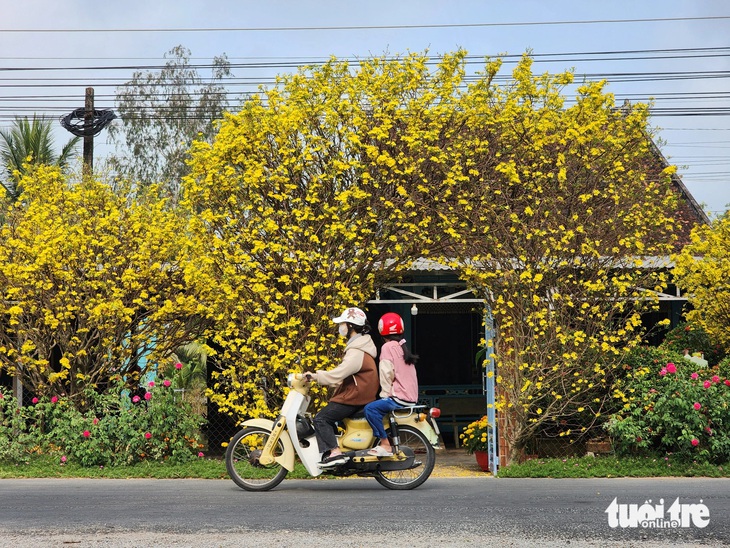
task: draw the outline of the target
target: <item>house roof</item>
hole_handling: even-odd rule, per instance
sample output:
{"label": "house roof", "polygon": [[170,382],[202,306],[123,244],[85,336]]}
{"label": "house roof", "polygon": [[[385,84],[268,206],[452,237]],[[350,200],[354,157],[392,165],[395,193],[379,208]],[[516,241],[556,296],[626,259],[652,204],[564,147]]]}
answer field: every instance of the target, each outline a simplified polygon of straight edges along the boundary
{"label": "house roof", "polygon": [[[678,208],[675,214],[675,220],[679,225],[677,230],[678,240],[676,245],[677,249],[682,247],[690,242],[690,232],[697,224],[710,224],[710,220],[708,216],[692,195],[684,184],[680,176],[675,173],[671,174],[671,181],[672,185],[679,196]],[[662,169],[671,165],[652,139],[647,136],[652,148],[654,154]]]}

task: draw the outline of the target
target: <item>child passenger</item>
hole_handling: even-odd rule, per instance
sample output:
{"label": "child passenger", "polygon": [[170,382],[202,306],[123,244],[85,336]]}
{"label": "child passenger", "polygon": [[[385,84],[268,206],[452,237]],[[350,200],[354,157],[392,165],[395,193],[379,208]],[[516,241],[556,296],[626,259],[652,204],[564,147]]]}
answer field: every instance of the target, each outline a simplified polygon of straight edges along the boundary
{"label": "child passenger", "polygon": [[404,325],[402,318],[397,313],[386,313],[380,319],[378,325],[379,334],[387,341],[382,347],[379,362],[379,373],[381,390],[380,399],[366,405],[364,411],[367,420],[380,443],[369,451],[368,454],[380,457],[392,456],[392,449],[383,425],[383,419],[386,414],[395,409],[402,407],[416,404],[418,399],[418,383],[415,365],[419,357],[411,353],[403,337]]}

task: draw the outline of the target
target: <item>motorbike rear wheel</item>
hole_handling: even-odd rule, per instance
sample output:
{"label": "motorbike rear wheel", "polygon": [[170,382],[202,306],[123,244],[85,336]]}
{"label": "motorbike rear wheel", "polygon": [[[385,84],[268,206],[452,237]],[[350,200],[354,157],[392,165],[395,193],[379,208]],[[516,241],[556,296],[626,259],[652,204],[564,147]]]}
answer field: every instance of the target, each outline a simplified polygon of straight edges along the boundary
{"label": "motorbike rear wheel", "polygon": [[[249,491],[265,491],[276,487],[284,478],[289,471],[276,462],[270,465],[263,465],[258,461],[262,451],[270,435],[270,431],[260,427],[246,427],[235,435],[231,440],[226,451],[225,459],[227,471],[234,482],[243,489]],[[274,451],[274,456],[280,456],[284,450],[283,443],[279,440]]]}
{"label": "motorbike rear wheel", "polygon": [[411,426],[401,426],[398,428],[401,447],[406,446],[412,450],[415,456],[415,460],[421,463],[417,466],[411,469],[392,471],[378,471],[374,477],[381,485],[393,490],[407,490],[416,488],[426,481],[432,472],[435,464],[436,457],[434,448],[423,433]]}

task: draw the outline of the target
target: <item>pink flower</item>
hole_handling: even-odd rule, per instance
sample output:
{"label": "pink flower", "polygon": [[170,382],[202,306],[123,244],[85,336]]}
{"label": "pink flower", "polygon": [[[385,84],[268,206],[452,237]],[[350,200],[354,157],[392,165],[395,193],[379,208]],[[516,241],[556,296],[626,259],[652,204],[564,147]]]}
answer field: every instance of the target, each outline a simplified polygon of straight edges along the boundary
{"label": "pink flower", "polygon": [[148,401],[152,398],[152,393],[150,392],[146,392],[144,396],[144,399]]}
{"label": "pink flower", "polygon": [[670,363],[667,364],[666,368],[667,372],[672,374],[676,373],[676,368],[675,364],[670,362]]}
{"label": "pink flower", "polygon": [[155,382],[153,381],[149,381],[148,385],[149,387],[153,387],[155,386]]}
{"label": "pink flower", "polygon": [[712,431],[711,427],[707,426],[705,429],[708,434],[712,435]]}
{"label": "pink flower", "polygon": [[715,375],[712,378],[712,382],[717,383],[721,380],[720,379],[719,376]]}
{"label": "pink flower", "polygon": [[99,419],[95,417],[92,422],[95,425],[97,425],[99,421]]}
{"label": "pink flower", "polygon": [[699,445],[699,440],[695,438],[691,440],[691,442],[692,446],[696,446],[695,447]]}
{"label": "pink flower", "polygon": [[90,431],[86,430],[83,431],[83,435],[85,438],[89,438],[91,434]]}
{"label": "pink flower", "polygon": [[182,363],[178,362],[175,364],[175,368],[179,370],[182,369],[183,365]]}
{"label": "pink flower", "polygon": [[54,404],[58,402],[58,398],[57,396],[53,396],[51,399],[51,403],[55,403]]}
{"label": "pink flower", "polygon": [[60,462],[63,464],[67,462],[67,458],[66,456],[62,456],[60,459]]}
{"label": "pink flower", "polygon": [[0,399],[4,399],[4,396],[1,392],[0,395]]}
{"label": "pink flower", "polygon": [[726,379],[724,382],[724,383],[726,386],[730,386],[730,379]]}
{"label": "pink flower", "polygon": [[660,376],[665,376],[667,374],[667,370],[666,368],[662,368],[659,373]]}
{"label": "pink flower", "polygon": [[152,436],[153,435],[149,432],[146,432],[144,435],[144,436],[146,439],[150,439]]}
{"label": "pink flower", "polygon": [[138,403],[140,401],[140,397],[136,395],[132,398],[133,403]]}
{"label": "pink flower", "polygon": [[199,452],[198,455],[199,459],[200,458],[204,457],[204,453],[203,452]]}
{"label": "pink flower", "polygon": [[693,372],[691,375],[691,379],[694,380],[698,379],[699,376],[697,372]]}
{"label": "pink flower", "polygon": [[33,404],[37,404],[39,400],[38,399],[37,397],[33,397],[35,398],[31,398],[33,399],[31,400]]}
{"label": "pink flower", "polygon": [[706,389],[710,387],[712,383],[709,381],[705,381],[703,384],[704,388],[706,388]]}
{"label": "pink flower", "polygon": [[167,379],[166,378],[163,382],[163,386],[167,387],[171,386],[171,381]]}
{"label": "pink flower", "polygon": [[700,410],[702,406],[701,405],[699,402],[695,402],[694,405],[693,404],[695,410]]}

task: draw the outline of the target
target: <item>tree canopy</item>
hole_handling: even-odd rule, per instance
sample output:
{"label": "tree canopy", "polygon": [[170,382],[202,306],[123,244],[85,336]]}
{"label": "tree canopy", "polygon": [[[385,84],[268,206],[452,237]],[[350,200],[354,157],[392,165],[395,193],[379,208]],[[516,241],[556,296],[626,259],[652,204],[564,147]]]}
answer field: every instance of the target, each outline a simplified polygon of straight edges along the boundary
{"label": "tree canopy", "polygon": [[715,220],[711,225],[696,226],[691,235],[691,242],[683,248],[682,252],[674,257],[676,264],[673,273],[677,284],[683,288],[692,307],[687,314],[688,319],[700,325],[713,339],[718,341],[726,350],[730,350],[730,218],[728,214]]}
{"label": "tree canopy", "polygon": [[445,59],[435,76],[430,73],[425,57],[412,55],[401,60],[374,59],[362,63],[355,72],[346,62],[333,60],[320,67],[281,77],[277,86],[246,102],[239,114],[226,116],[214,143],[197,142],[193,151],[191,176],[186,182],[186,205],[190,209],[196,261],[194,275],[218,321],[215,342],[225,348],[229,364],[214,387],[219,406],[240,415],[276,412],[286,373],[296,368],[313,369],[329,367],[342,349],[330,322],[345,306],[363,306],[381,281],[389,279],[436,246],[431,217],[423,208],[424,196],[436,190],[441,182],[445,152],[442,143],[451,139],[455,129],[451,123],[453,82],[459,78],[462,53]]}
{"label": "tree canopy", "polygon": [[110,157],[109,164],[118,175],[143,186],[155,183],[162,183],[173,197],[178,197],[180,181],[189,171],[186,165],[189,147],[194,139],[210,140],[216,131],[215,123],[228,106],[226,92],[221,83],[225,77],[230,76],[230,64],[225,55],[214,58],[211,68],[211,78],[206,82],[190,64],[190,50],[178,45],[167,53],[165,66],[159,71],[136,71],[131,80],[117,89],[116,98],[118,119],[122,122],[109,125],[110,139],[117,144],[117,153]]}
{"label": "tree canopy", "polygon": [[19,374],[25,385],[42,394],[66,394],[73,397],[88,386],[103,385],[114,372],[123,373],[146,359],[153,361],[195,338],[202,328],[197,303],[186,289],[182,264],[186,240],[181,219],[151,190],[132,199],[125,192],[115,192],[107,185],[89,178],[73,186],[69,185],[58,169],[40,166],[23,177],[24,201],[13,204],[0,231],[0,315],[5,320],[0,333],[0,366],[13,374]]}
{"label": "tree canopy", "polygon": [[640,312],[663,282],[653,269],[642,268],[642,256],[665,256],[673,239],[671,217],[674,201],[669,174],[651,167],[646,105],[619,110],[600,82],[578,86],[574,105],[566,106],[565,87],[573,83],[572,74],[533,75],[530,56],[523,57],[506,86],[494,84],[500,61],[488,61],[482,74],[466,83],[463,51],[448,55],[431,71],[425,56],[363,60],[356,68],[337,60],[278,79],[276,86],[247,101],[239,114],[227,116],[214,143],[195,143],[187,199],[199,248],[196,276],[214,291],[207,297],[220,322],[215,341],[228,348],[230,362],[216,386],[218,403],[226,410],[244,414],[270,411],[267,398],[280,393],[283,374],[290,369],[322,367],[337,358],[338,344],[331,334],[330,318],[343,306],[363,304],[384,280],[392,280],[417,257],[430,255],[453,267],[486,298],[498,325],[497,352],[501,405],[514,419],[514,444],[519,445],[550,421],[564,420],[556,430],[568,435],[572,425],[583,428],[601,414],[602,398],[624,349],[641,341]]}
{"label": "tree canopy", "polygon": [[[525,56],[514,70],[510,84],[498,87],[485,80],[471,85],[461,104],[467,120],[459,142],[455,144],[457,164],[464,166],[463,183],[441,210],[442,224],[459,244],[454,266],[462,271],[465,279],[482,293],[497,325],[496,352],[500,406],[509,425],[505,433],[515,447],[522,448],[538,431],[561,435],[581,434],[601,415],[609,385],[626,350],[642,342],[641,312],[656,305],[651,292],[665,287],[665,275],[647,258],[668,257],[674,240],[672,214],[676,209],[676,197],[670,182],[671,169],[657,169],[647,131],[648,110],[646,104],[619,110],[602,82],[579,84],[570,105],[564,89],[573,83],[572,73],[533,75],[530,56]],[[495,74],[500,63],[488,64],[485,75]]]}

